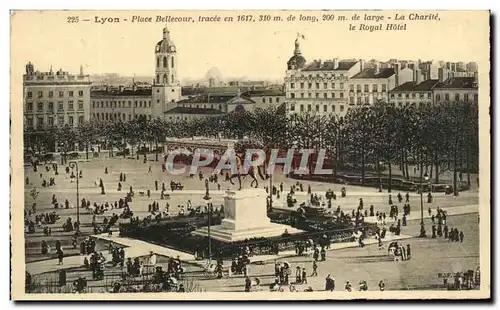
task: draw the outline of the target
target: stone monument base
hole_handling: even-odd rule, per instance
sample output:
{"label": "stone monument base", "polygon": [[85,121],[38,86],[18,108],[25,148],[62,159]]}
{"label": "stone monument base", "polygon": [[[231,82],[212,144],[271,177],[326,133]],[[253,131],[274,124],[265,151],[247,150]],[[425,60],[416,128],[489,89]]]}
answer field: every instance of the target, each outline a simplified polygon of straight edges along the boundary
{"label": "stone monument base", "polygon": [[[210,229],[210,237],[213,239],[225,242],[232,242],[241,241],[247,239],[264,237],[265,238],[281,236],[286,230],[289,234],[295,234],[305,232],[287,225],[272,223],[270,223],[263,227],[238,230],[227,229],[222,225],[212,226]],[[208,227],[203,227],[193,232],[193,235],[202,236],[208,237]]]}
{"label": "stone monument base", "polygon": [[[210,238],[226,242],[233,242],[253,238],[257,238],[262,237],[266,238],[280,236],[286,231],[290,234],[295,234],[303,232],[290,226],[281,224],[272,223],[267,215],[266,202],[267,195],[265,189],[255,189],[244,189],[240,191],[227,191],[224,200],[224,218],[221,222],[221,225],[211,226],[210,233]],[[192,233],[195,235],[208,237],[208,227],[203,227]]]}

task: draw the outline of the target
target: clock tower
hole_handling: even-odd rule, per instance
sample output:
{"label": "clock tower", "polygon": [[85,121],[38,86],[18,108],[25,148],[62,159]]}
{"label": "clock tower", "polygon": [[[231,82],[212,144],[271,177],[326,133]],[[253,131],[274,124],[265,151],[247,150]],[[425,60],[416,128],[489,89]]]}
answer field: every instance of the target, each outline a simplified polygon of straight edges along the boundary
{"label": "clock tower", "polygon": [[155,76],[152,88],[152,116],[155,118],[159,117],[163,119],[164,112],[177,106],[176,102],[180,100],[181,96],[181,88],[177,73],[177,51],[175,45],[170,37],[170,33],[166,26],[163,29],[163,39],[157,43],[155,47]]}

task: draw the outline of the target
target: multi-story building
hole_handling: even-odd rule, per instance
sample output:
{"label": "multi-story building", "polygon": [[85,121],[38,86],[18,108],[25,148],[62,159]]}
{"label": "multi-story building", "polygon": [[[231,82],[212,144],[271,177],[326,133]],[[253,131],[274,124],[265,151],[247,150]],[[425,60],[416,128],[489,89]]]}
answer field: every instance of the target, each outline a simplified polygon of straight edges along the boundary
{"label": "multi-story building", "polygon": [[91,107],[92,111],[91,118],[96,121],[103,122],[129,121],[143,116],[147,119],[152,119],[152,93],[151,88],[147,89],[148,88],[137,89],[135,85],[130,89],[124,89],[121,87],[117,90],[109,90],[111,89],[91,91]]}
{"label": "multi-story building", "polygon": [[331,114],[346,115],[348,108],[348,86],[347,88],[348,79],[356,74],[360,71],[360,63],[356,60],[340,60],[336,59],[324,61],[320,60],[316,60],[308,64],[300,51],[300,43],[296,39],[294,54],[288,61],[285,82],[286,111],[288,116],[297,113],[314,113],[318,115],[327,115]]}
{"label": "multi-story building", "polygon": [[433,95],[435,103],[446,102],[463,101],[468,102],[478,103],[478,91],[477,74],[473,77],[456,77],[450,78],[444,81],[437,84],[433,89]]}
{"label": "multi-story building", "polygon": [[421,107],[424,105],[431,105],[433,102],[433,90],[435,86],[440,82],[436,79],[429,79],[419,83],[412,81],[407,82],[400,85],[389,92],[389,103],[395,107],[412,106],[416,106]]}
{"label": "multi-story building", "polygon": [[386,103],[390,100],[388,96],[389,91],[402,84],[413,81],[419,82],[422,78],[422,75],[419,69],[414,66],[407,65],[405,68],[401,69],[401,64],[397,63],[391,64],[392,67],[381,68],[380,64],[375,63],[373,68],[364,68],[364,61],[361,62],[362,71],[352,77],[349,81],[349,106],[372,105],[377,102],[382,102]]}
{"label": "multi-story building", "polygon": [[90,90],[91,82],[89,76],[83,73],[83,69],[81,66],[79,74],[71,74],[61,70],[53,73],[52,68],[47,72],[35,71],[33,63],[29,62],[26,66],[26,72],[23,76],[23,81],[24,123],[25,131],[40,130],[53,126],[68,125],[76,127],[89,119],[90,113]]}
{"label": "multi-story building", "polygon": [[248,98],[255,102],[254,106],[255,108],[266,109],[272,107],[276,107],[284,104],[286,96],[284,91],[280,89],[270,88],[266,89],[262,89],[250,90],[242,93],[242,97]]}

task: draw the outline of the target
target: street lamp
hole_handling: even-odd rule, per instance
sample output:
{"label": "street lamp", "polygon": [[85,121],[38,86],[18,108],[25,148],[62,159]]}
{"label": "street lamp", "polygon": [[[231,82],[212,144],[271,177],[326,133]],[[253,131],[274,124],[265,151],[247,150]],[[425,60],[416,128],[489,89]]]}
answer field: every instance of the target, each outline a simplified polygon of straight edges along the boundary
{"label": "street lamp", "polygon": [[211,263],[212,252],[211,249],[211,224],[212,206],[211,198],[209,195],[209,182],[207,178],[205,181],[205,185],[206,193],[203,199],[206,200],[208,212],[208,225],[207,229],[208,235],[208,241],[209,261],[209,266]]}
{"label": "street lamp", "polygon": [[81,232],[80,231],[79,209],[79,170],[78,163],[75,161],[71,161],[70,163],[69,161],[69,165],[72,169],[75,168],[76,168],[76,190],[77,198],[76,196],[77,216],[77,220],[76,222],[78,223],[77,228],[77,233]]}
{"label": "street lamp", "polygon": [[384,162],[380,161],[378,162],[378,166],[379,182],[379,192],[382,192],[382,185],[381,176],[382,172],[381,171],[381,167],[383,163]]}
{"label": "street lamp", "polygon": [[429,178],[427,172],[424,175],[423,170],[423,161],[420,165],[420,194],[421,216],[421,220],[420,224],[421,226],[420,233],[419,237],[426,237],[425,227],[423,213],[424,215],[423,198],[423,180],[425,179],[426,183],[427,182]]}

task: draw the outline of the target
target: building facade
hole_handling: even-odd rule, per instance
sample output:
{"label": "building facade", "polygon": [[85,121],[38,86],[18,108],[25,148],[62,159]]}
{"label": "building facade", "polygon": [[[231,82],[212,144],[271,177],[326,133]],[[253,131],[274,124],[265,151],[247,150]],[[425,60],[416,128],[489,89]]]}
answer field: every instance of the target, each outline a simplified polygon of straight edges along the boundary
{"label": "building facade", "polygon": [[81,66],[79,74],[69,74],[68,72],[60,70],[54,73],[51,68],[48,72],[35,71],[33,63],[29,62],[26,66],[26,71],[23,78],[24,125],[25,131],[36,130],[43,130],[53,126],[69,125],[75,127],[90,119],[90,90],[91,82],[89,76],[84,74]]}
{"label": "building facade", "polygon": [[152,94],[151,89],[136,89],[134,85],[132,89],[128,89],[110,90],[111,89],[91,91],[91,110],[92,108],[91,118],[99,122],[105,122],[130,121],[142,117],[148,119],[152,118]]}
{"label": "building facade", "polygon": [[241,96],[251,99],[255,103],[253,108],[266,109],[272,107],[277,107],[285,103],[286,96],[284,91],[280,89],[276,89],[272,88],[273,89],[262,89],[250,90],[242,93]]}
{"label": "building facade", "polygon": [[448,79],[443,82],[438,83],[433,89],[433,97],[435,103],[460,101],[478,103],[478,92],[477,73],[475,77],[455,77]]}
{"label": "building facade", "polygon": [[435,86],[440,82],[436,79],[429,79],[419,83],[411,81],[402,84],[389,92],[389,103],[396,107],[400,107],[417,106],[419,107],[432,105],[433,101],[433,90]]}
{"label": "building facade", "polygon": [[360,63],[356,60],[342,60],[336,59],[324,61],[320,60],[315,60],[311,63],[307,63],[300,50],[300,42],[296,39],[294,54],[288,61],[285,82],[286,111],[287,115],[292,115],[298,113],[313,113],[319,115],[325,115],[336,114],[342,116],[346,114],[348,110],[348,79],[360,72]]}

